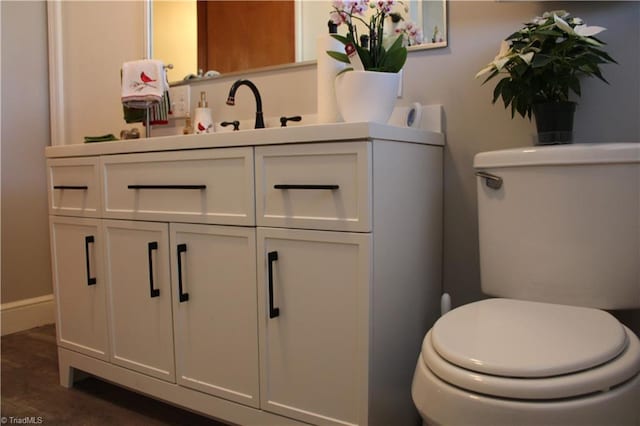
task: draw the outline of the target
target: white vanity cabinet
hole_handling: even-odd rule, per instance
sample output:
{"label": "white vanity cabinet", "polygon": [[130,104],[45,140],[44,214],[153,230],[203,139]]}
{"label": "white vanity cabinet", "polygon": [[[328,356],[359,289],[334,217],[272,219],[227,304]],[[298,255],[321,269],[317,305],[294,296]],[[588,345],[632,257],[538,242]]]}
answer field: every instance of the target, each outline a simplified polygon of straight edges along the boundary
{"label": "white vanity cabinet", "polygon": [[[58,335],[61,384],[72,386],[74,370],[81,370],[194,411],[235,424],[260,425],[315,424],[365,425],[414,424],[420,420],[409,395],[412,377],[423,336],[437,318],[441,288],[442,223],[442,134],[411,129],[355,123],[163,138],[50,148],[47,152],[50,175],[64,177],[64,189],[50,187],[52,251],[58,312]],[[97,182],[90,185],[75,183],[75,174]],[[85,236],[94,236],[85,251]],[[97,285],[86,282],[95,275]],[[67,171],[63,166],[81,167]]]}

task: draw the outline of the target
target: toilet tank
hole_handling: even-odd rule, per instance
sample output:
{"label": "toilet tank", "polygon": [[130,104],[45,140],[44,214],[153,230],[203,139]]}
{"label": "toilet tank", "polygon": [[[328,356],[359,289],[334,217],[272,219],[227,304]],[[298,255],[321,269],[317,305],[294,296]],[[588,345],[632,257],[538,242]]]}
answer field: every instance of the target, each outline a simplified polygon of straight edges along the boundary
{"label": "toilet tank", "polygon": [[537,147],[478,153],[473,161],[477,176],[480,264],[482,291],[489,295],[510,298],[609,309],[625,309],[640,308],[640,143],[613,143],[609,144],[584,144]]}

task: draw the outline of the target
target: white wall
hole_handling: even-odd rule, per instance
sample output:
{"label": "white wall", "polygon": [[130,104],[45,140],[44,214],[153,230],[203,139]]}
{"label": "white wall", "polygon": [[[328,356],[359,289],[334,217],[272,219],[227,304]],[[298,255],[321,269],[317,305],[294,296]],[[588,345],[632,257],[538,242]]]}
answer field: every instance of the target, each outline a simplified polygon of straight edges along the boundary
{"label": "white wall", "polygon": [[145,55],[144,21],[145,3],[141,1],[65,1],[51,3],[49,7],[61,7],[61,22],[57,23],[62,35],[61,57],[55,59],[62,62],[62,90],[64,101],[60,119],[64,121],[66,133],[64,140],[53,142],[61,144],[83,143],[83,136],[94,136],[112,133],[118,137],[122,129],[134,127],[142,128],[138,125],[127,125],[123,118],[122,105],[120,101],[121,86],[120,73],[122,62],[143,59]]}
{"label": "white wall", "polygon": [[49,144],[49,113],[47,49],[46,2],[23,2],[1,1],[1,68],[1,103],[2,124],[1,133],[1,195],[2,278],[1,295],[3,307],[8,303],[49,295],[52,291],[50,261],[44,148]]}

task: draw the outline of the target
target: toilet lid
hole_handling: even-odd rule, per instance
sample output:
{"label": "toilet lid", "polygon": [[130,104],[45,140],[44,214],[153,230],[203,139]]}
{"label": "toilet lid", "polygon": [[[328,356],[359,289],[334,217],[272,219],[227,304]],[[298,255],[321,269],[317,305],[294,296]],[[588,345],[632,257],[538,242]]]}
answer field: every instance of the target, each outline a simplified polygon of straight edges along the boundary
{"label": "toilet lid", "polygon": [[586,308],[502,299],[490,299],[457,308],[440,318],[426,336],[422,345],[421,360],[440,379],[459,388],[483,394],[513,399],[534,400],[562,399],[603,391],[625,382],[640,373],[640,339],[607,312]]}
{"label": "toilet lid", "polygon": [[627,337],[624,327],[612,315],[597,309],[505,299],[489,299],[462,306],[449,312],[438,320],[432,330],[432,344],[437,353],[449,362],[466,369],[481,373],[507,377],[535,378],[561,375],[587,369],[605,363],[620,354],[627,346]]}

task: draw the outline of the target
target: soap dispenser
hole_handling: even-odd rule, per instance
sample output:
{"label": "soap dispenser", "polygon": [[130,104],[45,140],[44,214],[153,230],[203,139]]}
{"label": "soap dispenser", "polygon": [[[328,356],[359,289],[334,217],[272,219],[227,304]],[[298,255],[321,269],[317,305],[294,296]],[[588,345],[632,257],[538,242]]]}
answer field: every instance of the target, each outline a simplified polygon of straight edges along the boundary
{"label": "soap dispenser", "polygon": [[214,133],[214,126],[211,111],[208,107],[208,103],[206,99],[206,94],[203,90],[200,94],[200,100],[194,114],[194,121],[193,126],[196,134],[210,133]]}

